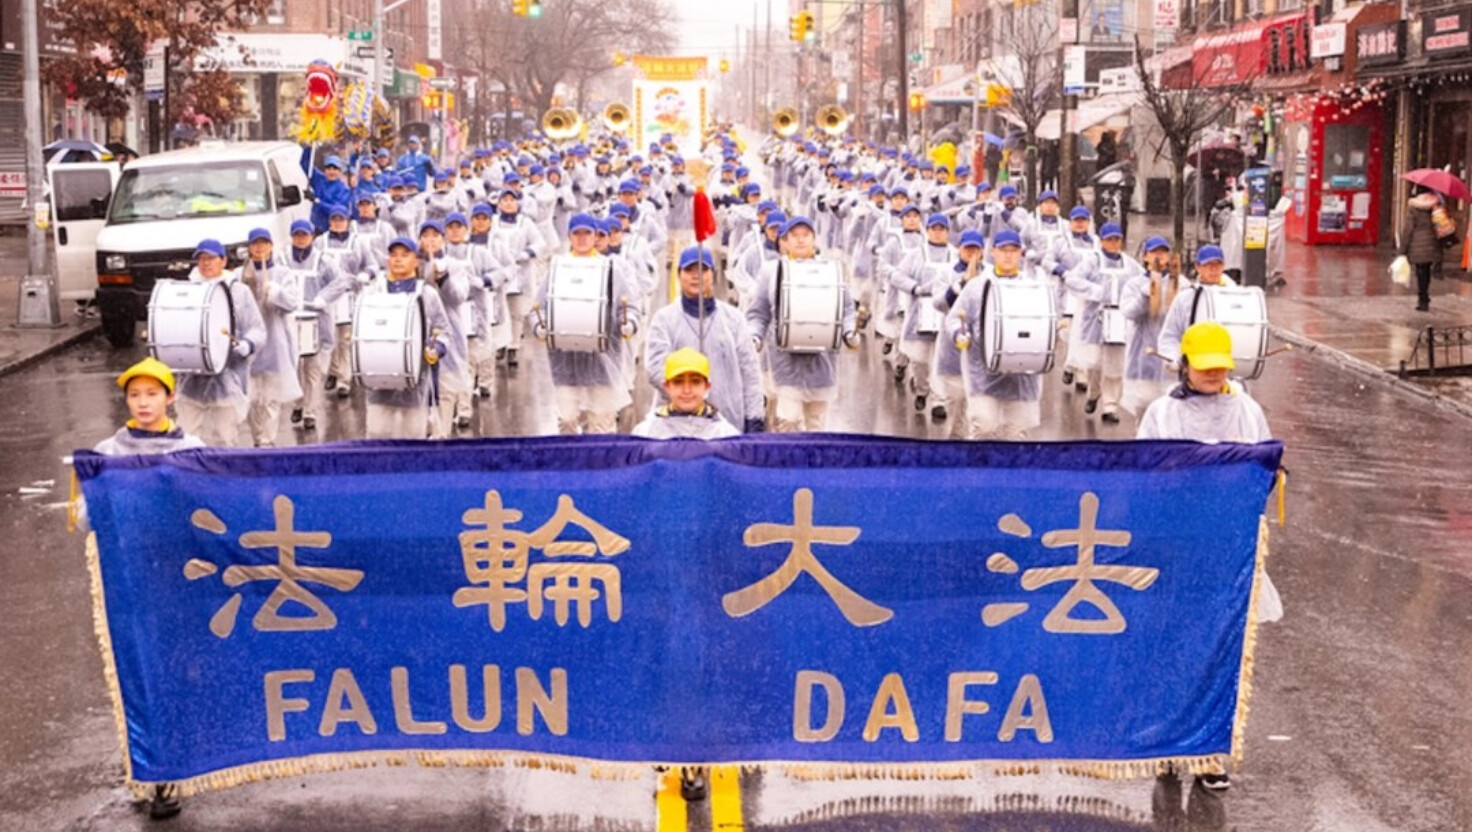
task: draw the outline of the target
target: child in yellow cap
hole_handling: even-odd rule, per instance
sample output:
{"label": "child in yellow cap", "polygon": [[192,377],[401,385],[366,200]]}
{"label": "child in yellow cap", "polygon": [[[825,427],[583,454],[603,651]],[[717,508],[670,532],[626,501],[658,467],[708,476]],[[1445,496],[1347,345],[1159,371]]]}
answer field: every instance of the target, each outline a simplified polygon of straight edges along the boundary
{"label": "child in yellow cap", "polygon": [[741,434],[707,400],[711,388],[709,380],[710,370],[709,359],[699,351],[686,347],[672,352],[665,358],[664,373],[665,380],[664,387],[670,403],[658,408],[634,428],[633,435],[653,439],[690,438],[695,439],[718,439]]}
{"label": "child in yellow cap", "polygon": [[118,377],[117,384],[123,391],[131,419],[112,436],[95,446],[95,452],[107,455],[158,454],[206,446],[201,439],[186,434],[169,415],[169,407],[175,403],[176,389],[174,375],[168,366],[150,356],[132,366]]}
{"label": "child in yellow cap", "polygon": [[1240,385],[1228,379],[1235,366],[1230,332],[1217,322],[1198,322],[1185,331],[1180,342],[1182,360],[1180,381],[1169,392],[1149,405],[1138,427],[1137,439],[1168,439],[1219,442],[1259,443],[1272,438],[1263,410]]}

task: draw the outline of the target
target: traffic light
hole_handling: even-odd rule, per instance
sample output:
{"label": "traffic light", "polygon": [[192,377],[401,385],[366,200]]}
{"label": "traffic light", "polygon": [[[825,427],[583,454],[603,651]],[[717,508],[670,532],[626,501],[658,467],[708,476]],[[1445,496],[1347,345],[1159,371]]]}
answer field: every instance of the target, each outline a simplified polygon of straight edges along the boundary
{"label": "traffic light", "polygon": [[919,92],[910,92],[908,104],[911,111],[921,111],[926,105],[926,100],[924,94]]}
{"label": "traffic light", "polygon": [[531,18],[539,18],[542,13],[542,5],[540,0],[529,0],[527,16]]}
{"label": "traffic light", "polygon": [[804,26],[805,21],[801,13],[790,16],[789,22],[790,40],[797,42],[801,42],[804,38],[805,33]]}
{"label": "traffic light", "polygon": [[724,73],[729,73],[730,69],[730,63],[728,59],[721,58],[719,62],[719,72]]}
{"label": "traffic light", "polygon": [[523,17],[528,16],[529,4],[529,0],[512,0],[512,10],[514,16]]}
{"label": "traffic light", "polygon": [[810,12],[805,11],[798,14],[802,21],[802,35],[801,39],[805,42],[814,42],[817,38],[817,33],[815,29],[815,20],[814,15]]}

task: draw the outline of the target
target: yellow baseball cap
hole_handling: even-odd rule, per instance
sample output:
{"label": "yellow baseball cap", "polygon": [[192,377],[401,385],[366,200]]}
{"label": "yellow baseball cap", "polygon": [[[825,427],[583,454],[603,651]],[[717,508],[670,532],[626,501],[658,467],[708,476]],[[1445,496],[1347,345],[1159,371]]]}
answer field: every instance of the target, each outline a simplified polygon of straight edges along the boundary
{"label": "yellow baseball cap", "polygon": [[710,367],[708,357],[695,349],[686,347],[675,351],[667,356],[665,363],[665,381],[670,381],[686,373],[695,372],[709,381]]}
{"label": "yellow baseball cap", "polygon": [[155,379],[171,393],[175,391],[175,378],[170,368],[162,362],[150,356],[133,365],[119,376],[116,383],[119,388],[125,389],[131,380],[138,377],[146,377]]}
{"label": "yellow baseball cap", "polygon": [[1191,367],[1198,370],[1235,369],[1235,364],[1232,354],[1232,344],[1230,332],[1219,323],[1207,321],[1195,324],[1188,328],[1182,336],[1181,351]]}

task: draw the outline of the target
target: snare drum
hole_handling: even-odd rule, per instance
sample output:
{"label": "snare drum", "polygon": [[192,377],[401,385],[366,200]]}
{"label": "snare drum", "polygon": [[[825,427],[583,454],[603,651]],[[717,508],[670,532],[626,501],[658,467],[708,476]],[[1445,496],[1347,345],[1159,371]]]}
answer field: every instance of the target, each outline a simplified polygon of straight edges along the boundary
{"label": "snare drum", "polygon": [[333,321],[335,326],[351,326],[353,319],[354,309],[352,293],[345,293],[335,301],[332,306]]}
{"label": "snare drum", "polygon": [[1019,279],[989,278],[983,289],[982,310],[982,351],[984,364],[991,373],[1045,374],[1050,371],[1054,362],[1055,333],[1057,324],[1056,293],[1050,282]]}
{"label": "snare drum", "polygon": [[215,375],[223,371],[229,356],[235,328],[233,304],[229,285],[223,280],[192,282],[160,279],[155,285],[149,302],[148,339],[151,354],[176,372]]}
{"label": "snare drum", "polygon": [[308,310],[300,310],[292,314],[297,344],[297,354],[299,358],[315,356],[319,353],[321,345],[319,323],[320,317],[317,312]]}
{"label": "snare drum", "polygon": [[1268,321],[1264,291],[1258,287],[1222,286],[1202,286],[1198,290],[1193,303],[1191,322],[1214,321],[1224,326],[1231,336],[1233,357],[1236,367],[1234,374],[1237,378],[1250,380],[1259,378],[1265,368],[1268,346]]}
{"label": "snare drum", "polygon": [[1127,341],[1127,321],[1121,309],[1117,306],[1106,306],[1101,308],[1102,343],[1106,345],[1125,345]]}
{"label": "snare drum", "polygon": [[422,301],[418,293],[379,293],[364,293],[359,298],[352,326],[351,336],[353,371],[360,384],[369,389],[382,390],[412,389],[418,385],[424,369],[425,319]]}
{"label": "snare drum", "polygon": [[796,353],[814,353],[839,349],[842,332],[844,286],[842,271],[836,262],[822,260],[784,260],[779,261],[777,287],[777,344],[783,350]]}
{"label": "snare drum", "polygon": [[611,316],[612,272],[609,260],[605,256],[587,257],[560,256],[553,260],[549,271],[546,310],[547,348],[570,352],[602,352],[608,348]]}
{"label": "snare drum", "polygon": [[[942,327],[944,315],[934,304],[934,296],[921,296],[916,305],[916,313],[914,322],[915,332],[921,335],[938,335]],[[944,293],[955,273],[950,263],[930,265],[933,293]]]}

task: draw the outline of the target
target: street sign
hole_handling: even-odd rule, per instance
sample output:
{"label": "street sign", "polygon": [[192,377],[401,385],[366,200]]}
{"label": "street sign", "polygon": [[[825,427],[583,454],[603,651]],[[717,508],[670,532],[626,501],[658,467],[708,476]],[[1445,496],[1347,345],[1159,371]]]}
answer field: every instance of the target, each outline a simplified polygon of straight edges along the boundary
{"label": "street sign", "polygon": [[[363,60],[372,60],[376,59],[376,47],[371,46],[360,46],[356,47],[355,52],[356,57]],[[385,47],[385,60],[391,62],[394,60],[395,54],[393,47]]]}
{"label": "street sign", "polygon": [[145,97],[149,100],[161,100],[165,87],[165,48],[161,42],[149,48],[144,59],[144,89]]}
{"label": "street sign", "polygon": [[431,89],[440,90],[452,90],[456,88],[456,78],[444,78],[436,77],[428,80],[428,84]]}
{"label": "street sign", "polygon": [[356,30],[347,32],[347,39],[350,41],[369,41],[373,40],[373,34],[371,30]]}
{"label": "street sign", "polygon": [[1082,95],[1085,89],[1086,73],[1086,49],[1081,46],[1071,45],[1064,47],[1064,58],[1063,73],[1064,95]]}
{"label": "street sign", "polygon": [[918,64],[923,62],[924,58],[923,52],[917,51],[910,54],[909,58],[912,63]]}

